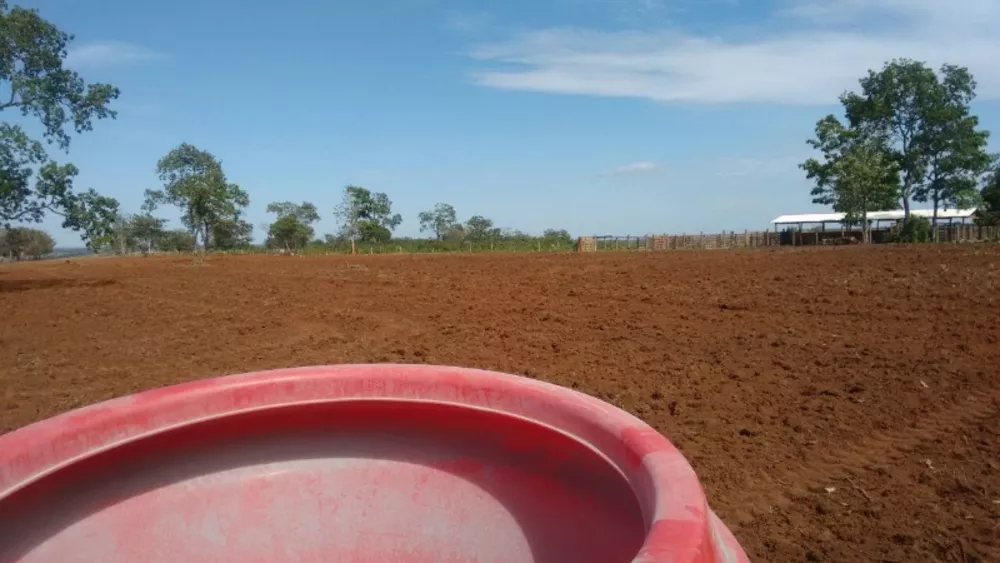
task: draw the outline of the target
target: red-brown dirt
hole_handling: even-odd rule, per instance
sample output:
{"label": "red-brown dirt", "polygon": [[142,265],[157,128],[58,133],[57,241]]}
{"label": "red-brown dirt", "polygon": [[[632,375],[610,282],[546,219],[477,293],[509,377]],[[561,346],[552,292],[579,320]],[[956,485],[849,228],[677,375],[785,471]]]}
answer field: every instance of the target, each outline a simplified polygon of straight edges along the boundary
{"label": "red-brown dirt", "polygon": [[357,362],[435,363],[492,369],[548,380],[591,393],[638,415],[673,440],[696,467],[713,506],[756,561],[1000,561],[1000,251],[995,247],[925,247],[574,255],[486,255],[355,257],[212,257],[197,265],[190,257],[72,260],[0,267],[0,432],[79,406],[144,389],[203,377],[287,366]]}

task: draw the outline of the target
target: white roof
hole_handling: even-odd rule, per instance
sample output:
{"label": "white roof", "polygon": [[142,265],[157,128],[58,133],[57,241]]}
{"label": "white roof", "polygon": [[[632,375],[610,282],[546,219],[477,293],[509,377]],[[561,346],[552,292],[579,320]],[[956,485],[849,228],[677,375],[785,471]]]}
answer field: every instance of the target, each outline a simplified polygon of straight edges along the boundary
{"label": "white roof", "polygon": [[[845,213],[811,213],[813,214],[783,215],[770,222],[773,224],[843,222]],[[976,209],[938,209],[938,219],[966,219],[974,216]],[[868,212],[868,220],[902,220],[904,216],[904,210],[894,210],[888,211]],[[935,215],[933,209],[918,209],[910,211],[912,215],[922,217],[931,218]]]}

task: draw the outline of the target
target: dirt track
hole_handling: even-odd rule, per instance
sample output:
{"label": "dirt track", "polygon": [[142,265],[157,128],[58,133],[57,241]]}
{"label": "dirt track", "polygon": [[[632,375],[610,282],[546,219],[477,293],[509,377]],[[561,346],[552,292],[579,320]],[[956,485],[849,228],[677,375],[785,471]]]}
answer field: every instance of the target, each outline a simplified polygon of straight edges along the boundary
{"label": "dirt track", "polygon": [[851,248],[794,251],[583,255],[423,256],[298,258],[278,257],[212,258],[197,266],[190,258],[88,259],[0,267],[0,432],[76,407],[145,388],[223,374],[296,365],[380,361],[461,365],[529,375],[586,391],[633,412],[670,437],[695,465],[714,507],[756,561],[1000,561],[1000,248]]}

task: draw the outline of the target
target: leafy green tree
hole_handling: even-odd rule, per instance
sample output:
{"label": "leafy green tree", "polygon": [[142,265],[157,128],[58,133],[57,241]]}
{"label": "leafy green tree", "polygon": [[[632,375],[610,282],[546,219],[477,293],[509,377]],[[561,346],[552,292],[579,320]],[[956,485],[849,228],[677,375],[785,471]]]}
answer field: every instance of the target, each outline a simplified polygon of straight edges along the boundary
{"label": "leafy green tree", "polygon": [[279,218],[269,227],[268,236],[268,246],[282,248],[291,251],[305,247],[314,236],[314,231],[312,224],[318,221],[320,217],[315,205],[308,202],[298,204],[291,202],[276,202],[268,205],[267,212],[276,214]]}
{"label": "leafy green tree", "polygon": [[980,212],[980,216],[977,221],[980,225],[995,226],[1000,226],[1000,159],[998,159],[991,174],[987,178],[986,182],[980,194],[982,205]]}
{"label": "leafy green tree", "polygon": [[55,247],[55,240],[43,230],[21,227],[0,230],[0,256],[5,256],[11,259],[18,260],[26,258],[36,260],[53,252]]}
{"label": "leafy green tree", "polygon": [[157,164],[157,172],[164,185],[163,190],[147,190],[144,208],[151,210],[164,202],[178,207],[182,213],[182,220],[195,237],[195,250],[200,235],[205,251],[211,247],[211,237],[216,225],[225,220],[238,221],[243,210],[249,203],[249,195],[237,185],[228,182],[221,165],[214,155],[185,142],[164,156]]}
{"label": "leafy green tree", "polygon": [[[17,7],[9,8],[6,0],[0,0],[0,91],[6,92],[5,99],[0,100],[0,112],[9,110],[41,122],[43,139],[64,151],[69,149],[71,128],[79,134],[91,130],[95,119],[113,118],[117,115],[108,105],[120,95],[118,89],[108,84],[87,84],[77,73],[63,67],[68,45],[73,38],[39,15],[38,11]],[[63,217],[63,227],[81,232],[82,239],[88,243],[108,229],[108,223],[117,211],[118,201],[102,196],[92,189],[83,193],[74,193],[72,180],[79,172],[72,164],[61,165],[51,162],[41,142],[30,137],[19,125],[0,123],[0,224],[8,225],[12,222],[40,222],[47,211]],[[35,186],[30,184],[37,174]]]}
{"label": "leafy green tree", "polygon": [[543,233],[542,237],[544,242],[549,245],[555,247],[571,247],[575,243],[569,232],[563,229],[546,229]]}
{"label": "leafy green tree", "polygon": [[907,59],[896,59],[885,64],[880,71],[872,71],[860,81],[861,93],[847,93],[841,97],[851,129],[860,130],[870,138],[879,138],[889,150],[901,176],[899,194],[905,217],[909,218],[911,201],[935,201],[935,210],[939,204],[957,204],[971,195],[970,178],[982,173],[982,157],[986,139],[985,133],[977,130],[978,120],[970,115],[969,104],[974,97],[976,84],[967,69],[953,65],[942,65],[939,76],[924,63]]}
{"label": "leafy green tree", "polygon": [[480,215],[476,215],[471,217],[466,221],[465,228],[466,239],[476,242],[481,242],[492,239],[496,239],[500,237],[500,229],[494,227],[494,222],[486,217]]}
{"label": "leafy green tree", "polygon": [[946,66],[942,70],[943,79],[934,89],[924,116],[925,124],[923,134],[919,141],[926,159],[927,168],[926,181],[914,189],[914,200],[921,202],[932,201],[934,212],[932,224],[936,224],[940,206],[957,208],[974,206],[978,198],[978,184],[992,163],[992,157],[987,151],[989,132],[978,128],[978,117],[971,115],[969,106],[975,95],[976,84],[971,74],[965,68]]}
{"label": "leafy green tree", "polygon": [[458,224],[455,208],[449,204],[441,203],[437,203],[432,210],[426,211],[419,213],[418,217],[421,232],[429,231],[433,232],[438,240],[443,240],[448,233]]}
{"label": "leafy green tree", "polygon": [[151,252],[157,249],[157,243],[162,238],[167,220],[155,217],[147,213],[131,216],[131,235],[137,248],[143,252]]}
{"label": "leafy green tree", "polygon": [[213,224],[210,238],[214,248],[221,250],[230,250],[250,247],[252,245],[253,231],[253,225],[250,223],[241,219],[237,216],[236,218],[229,218],[223,219]]}
{"label": "leafy green tree", "polygon": [[355,242],[381,242],[391,239],[392,231],[402,223],[401,215],[392,213],[392,202],[385,193],[374,193],[360,186],[349,185],[344,188],[342,200],[334,212],[341,224],[339,236],[352,242],[352,252],[356,252]]}
{"label": "leafy green tree", "polygon": [[175,229],[163,232],[157,242],[157,246],[160,250],[176,252],[187,252],[193,250],[196,244],[196,240],[193,234],[187,229]]}
{"label": "leafy green tree", "polygon": [[934,71],[921,62],[905,59],[897,59],[886,63],[880,71],[869,71],[868,75],[860,80],[861,93],[845,93],[840,99],[845,109],[850,128],[862,131],[871,138],[879,138],[887,145],[901,175],[899,194],[905,217],[909,217],[911,200],[917,187],[923,182],[927,169],[927,160],[923,144],[927,138],[925,117],[934,100],[939,83]]}
{"label": "leafy green tree", "polygon": [[823,154],[823,160],[809,159],[801,165],[815,185],[812,191],[813,203],[831,205],[836,212],[846,213],[845,221],[850,224],[861,224],[865,242],[870,241],[869,224],[867,217],[869,212],[897,208],[899,200],[899,171],[891,153],[886,150],[884,140],[859,129],[846,128],[835,116],[829,115],[818,122],[815,131],[816,137],[807,142]]}

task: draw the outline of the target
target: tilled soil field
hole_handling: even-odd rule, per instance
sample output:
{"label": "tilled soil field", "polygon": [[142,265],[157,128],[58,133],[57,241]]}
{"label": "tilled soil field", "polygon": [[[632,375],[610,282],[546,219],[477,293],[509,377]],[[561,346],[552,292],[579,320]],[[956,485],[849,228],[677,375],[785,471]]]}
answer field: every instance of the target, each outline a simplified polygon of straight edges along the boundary
{"label": "tilled soil field", "polygon": [[576,255],[494,255],[315,257],[211,257],[197,264],[191,258],[77,259],[0,267],[0,431],[7,431],[75,407],[152,387],[199,378],[278,367],[356,362],[434,363],[493,369],[547,380],[593,394],[638,415],[673,440],[694,465],[714,507],[756,561],[1000,561],[1000,251],[995,247],[843,247],[806,250]]}

